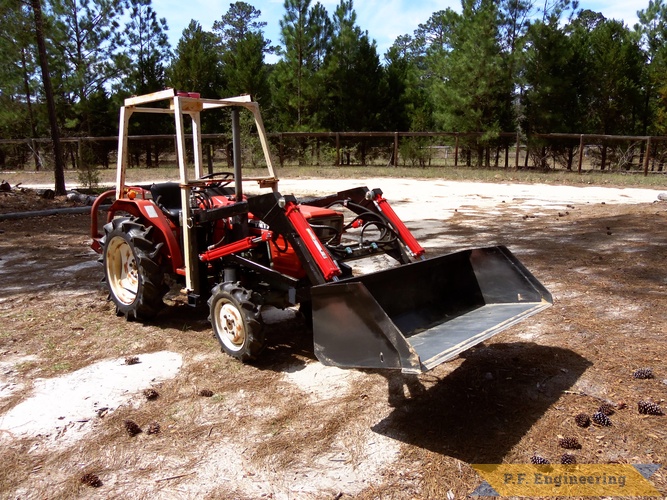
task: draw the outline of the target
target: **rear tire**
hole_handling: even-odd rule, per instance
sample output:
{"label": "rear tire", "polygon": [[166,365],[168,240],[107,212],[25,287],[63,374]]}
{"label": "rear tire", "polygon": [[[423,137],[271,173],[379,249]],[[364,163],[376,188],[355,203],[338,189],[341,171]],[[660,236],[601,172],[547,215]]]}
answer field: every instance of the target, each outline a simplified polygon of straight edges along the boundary
{"label": "rear tire", "polygon": [[115,219],[104,226],[105,234],[101,242],[103,249],[102,261],[105,272],[105,280],[109,294],[109,299],[115,303],[117,316],[124,316],[129,320],[149,320],[154,318],[164,305],[163,298],[167,290],[164,279],[164,272],[158,261],[161,244],[155,245],[150,238],[151,226],[147,229],[134,218],[123,217]]}
{"label": "rear tire", "polygon": [[208,302],[210,309],[209,321],[212,325],[214,334],[220,343],[223,351],[229,355],[244,362],[256,359],[263,349],[265,344],[262,319],[259,306],[252,301],[252,293],[235,283],[226,282],[215,286],[212,291],[212,295]]}

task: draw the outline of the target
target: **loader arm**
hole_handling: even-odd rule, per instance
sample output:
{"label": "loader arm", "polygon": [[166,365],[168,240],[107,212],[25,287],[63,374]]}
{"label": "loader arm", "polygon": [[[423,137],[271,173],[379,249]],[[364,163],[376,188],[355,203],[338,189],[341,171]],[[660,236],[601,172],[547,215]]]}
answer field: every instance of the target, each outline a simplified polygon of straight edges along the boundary
{"label": "loader arm", "polygon": [[285,237],[295,251],[312,284],[322,284],[336,280],[343,273],[336,262],[326,248],[317,238],[312,229],[299,210],[296,200],[293,196],[282,196],[278,191],[250,198],[248,202],[250,212],[267,224],[273,233]]}
{"label": "loader arm", "polygon": [[[382,197],[383,192],[379,189],[370,190],[366,187],[359,187],[346,190],[333,195],[311,199],[303,202],[309,205],[321,207],[329,207],[340,203],[346,208],[361,216],[368,212],[373,213],[385,220],[394,230],[413,258],[423,258],[425,251],[395,212],[386,199]],[[410,262],[410,260],[401,247],[396,250],[385,252],[403,264]]]}

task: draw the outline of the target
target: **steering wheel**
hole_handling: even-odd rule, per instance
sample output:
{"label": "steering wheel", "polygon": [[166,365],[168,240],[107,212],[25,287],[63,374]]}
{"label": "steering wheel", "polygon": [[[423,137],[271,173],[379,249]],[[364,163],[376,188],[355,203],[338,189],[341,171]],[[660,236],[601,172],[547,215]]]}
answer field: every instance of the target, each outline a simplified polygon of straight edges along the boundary
{"label": "steering wheel", "polygon": [[223,177],[221,179],[214,183],[216,186],[221,187],[227,186],[229,184],[234,180],[234,172],[215,172],[214,173],[208,174],[201,177],[200,176],[200,180],[212,180],[219,177]]}

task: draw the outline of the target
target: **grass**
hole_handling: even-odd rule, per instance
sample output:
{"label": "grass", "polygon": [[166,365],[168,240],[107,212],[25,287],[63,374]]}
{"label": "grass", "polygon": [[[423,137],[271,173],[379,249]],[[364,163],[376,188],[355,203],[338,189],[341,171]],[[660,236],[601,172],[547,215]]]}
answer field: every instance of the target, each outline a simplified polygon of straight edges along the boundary
{"label": "grass", "polygon": [[63,362],[57,362],[51,367],[52,371],[57,372],[69,371],[71,367],[71,363],[66,361],[61,361]]}
{"label": "grass", "polygon": [[[477,182],[542,184],[584,186],[630,187],[662,189],[667,183],[667,174],[663,172],[651,172],[645,177],[642,172],[636,171],[621,172],[617,171],[584,170],[581,174],[576,171],[552,170],[547,171],[531,169],[434,166],[422,167],[353,166],[286,166],[277,170],[279,178],[289,179],[308,178],[356,178],[379,177],[434,179],[453,181],[470,181]],[[18,184],[51,186],[54,182],[53,171],[16,170],[14,171],[0,171],[0,180],[5,180],[13,186]],[[156,180],[178,180],[178,172],[175,166],[145,169],[128,169],[126,182],[139,184]],[[115,185],[116,169],[98,169],[100,185],[105,186]],[[79,185],[77,170],[66,170],[65,175],[67,187],[72,188]],[[249,176],[266,175],[266,171],[258,168],[244,170],[244,175]],[[214,167],[214,171],[227,171],[227,166]]]}

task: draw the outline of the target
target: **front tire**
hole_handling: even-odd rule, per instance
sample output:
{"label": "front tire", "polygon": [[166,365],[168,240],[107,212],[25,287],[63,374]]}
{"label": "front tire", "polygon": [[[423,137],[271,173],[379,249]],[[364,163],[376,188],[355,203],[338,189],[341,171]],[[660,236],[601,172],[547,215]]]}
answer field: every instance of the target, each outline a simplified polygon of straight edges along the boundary
{"label": "front tire", "polygon": [[227,282],[218,285],[213,288],[211,297],[208,302],[210,309],[210,315],[209,319],[212,325],[214,334],[219,341],[224,352],[231,356],[244,362],[256,359],[263,349],[265,342],[262,319],[259,306],[253,302],[251,292],[241,287],[236,283]]}
{"label": "front tire", "polygon": [[110,300],[114,302],[117,315],[124,316],[129,320],[149,320],[154,318],[164,305],[163,298],[166,292],[163,270],[157,261],[161,244],[155,245],[150,238],[151,228],[147,228],[132,218],[123,217],[115,219],[104,226],[103,251],[102,261],[105,272],[105,278]]}

